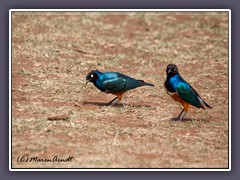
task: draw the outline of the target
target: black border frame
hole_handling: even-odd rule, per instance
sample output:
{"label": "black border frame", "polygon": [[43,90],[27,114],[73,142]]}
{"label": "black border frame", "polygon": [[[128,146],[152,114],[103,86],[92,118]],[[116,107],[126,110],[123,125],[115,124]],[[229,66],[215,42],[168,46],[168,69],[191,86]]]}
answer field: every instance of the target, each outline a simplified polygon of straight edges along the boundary
{"label": "black border frame", "polygon": [[[227,1],[223,0],[203,0],[199,1],[183,0],[173,0],[169,1],[161,0],[150,0],[146,1],[142,0],[121,0],[121,2],[104,0],[101,1],[97,0],[80,0],[76,2],[73,0],[63,1],[65,0],[52,0],[47,2],[41,1],[21,0],[21,2],[17,0],[0,0],[0,53],[1,57],[0,76],[0,138],[1,145],[0,156],[0,173],[2,178],[7,179],[14,179],[23,180],[32,179],[41,180],[44,178],[48,178],[61,180],[66,178],[77,179],[81,178],[86,179],[96,179],[100,180],[113,179],[120,180],[127,178],[134,180],[142,180],[147,178],[156,179],[169,179],[190,180],[194,179],[199,180],[206,179],[217,180],[234,179],[238,180],[240,176],[240,158],[239,154],[240,148],[240,144],[238,139],[240,136],[240,132],[238,129],[240,126],[240,111],[238,110],[240,106],[240,97],[239,93],[240,89],[240,84],[238,79],[240,76],[240,72],[238,67],[240,67],[240,53],[239,49],[240,43],[240,39],[239,35],[240,29],[240,8],[238,0]],[[84,8],[160,8],[206,8],[231,9],[232,13],[232,31],[231,51],[232,81],[231,96],[234,97],[231,102],[232,120],[232,162],[231,172],[130,172],[67,172],[63,173],[59,172],[9,172],[9,150],[8,131],[9,127],[8,116],[9,105],[8,94],[8,58],[8,41],[8,10],[15,8]]]}
{"label": "black border frame", "polygon": [[[230,171],[231,169],[231,164],[230,166],[231,158],[230,160],[231,154],[231,149],[229,139],[231,136],[231,132],[229,132],[230,128],[230,123],[231,119],[229,111],[230,111],[230,107],[229,104],[232,103],[228,101],[228,154],[228,168],[60,168],[13,168],[12,161],[12,138],[11,141],[11,146],[9,150],[11,153],[11,159],[9,157],[9,164],[11,160],[11,167],[9,165],[9,169],[10,171],[21,170],[40,170],[38,171],[49,170],[56,171],[60,169],[67,171],[72,171],[77,170],[81,171],[88,170],[88,171],[93,170],[100,171],[116,170],[123,171],[121,170],[133,171],[138,170],[147,171],[145,170],[152,171],[165,171],[163,170],[170,171],[188,171],[192,170],[199,171],[203,170],[208,171],[212,170],[215,171],[222,171],[220,170]],[[161,9],[154,9],[147,11],[141,11],[141,8],[139,12],[161,12],[161,10],[165,10],[162,12],[213,12],[217,12],[217,10],[221,10],[218,12],[227,12],[228,14],[228,41],[228,54],[228,75],[229,73],[230,55],[231,53],[229,52],[230,46],[229,42],[231,42],[231,38],[229,30],[231,29],[231,10],[229,9],[217,9],[213,9],[209,11],[208,9],[203,9],[203,11],[193,10],[195,9],[190,9],[182,11],[182,9],[176,9],[173,11]],[[12,19],[12,12],[81,12],[81,9],[73,9],[73,11],[72,11],[68,9],[37,9],[33,10],[25,9],[10,9],[9,12],[9,25],[10,23],[10,19]],[[116,9],[111,9],[106,11],[98,10],[90,11],[84,11],[87,12],[117,12],[121,11],[123,13],[126,12],[136,12],[133,10],[138,10],[140,9],[135,9],[131,10],[123,9],[127,11],[123,11]],[[9,31],[9,41],[12,40],[12,32],[10,28]],[[228,81],[228,92],[230,88],[231,82],[229,78]],[[11,93],[9,89],[9,95],[10,93],[12,98],[12,96],[12,91]],[[11,55],[11,61],[12,59],[12,54],[10,55],[9,53],[9,58]],[[11,80],[11,90],[12,88],[12,78]],[[11,118],[12,116],[12,106],[11,108]],[[11,138],[12,136],[12,127],[11,129]],[[11,51],[12,49],[12,42],[11,44]],[[12,62],[11,64],[11,71],[12,69]],[[12,118],[11,120],[9,119],[12,123]],[[229,97],[229,93],[228,94],[228,98]],[[231,100],[231,96],[230,99],[228,100]],[[12,28],[12,23],[11,26]],[[12,75],[12,70],[11,73]],[[10,136],[10,131],[9,134]]]}

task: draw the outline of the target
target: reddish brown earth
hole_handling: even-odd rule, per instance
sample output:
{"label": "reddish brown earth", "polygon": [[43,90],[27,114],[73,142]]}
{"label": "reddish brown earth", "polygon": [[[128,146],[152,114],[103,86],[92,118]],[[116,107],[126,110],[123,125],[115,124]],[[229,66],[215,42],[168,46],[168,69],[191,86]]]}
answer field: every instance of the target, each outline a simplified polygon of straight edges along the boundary
{"label": "reddish brown earth", "polygon": [[[58,167],[75,168],[99,167],[147,168],[228,168],[228,137],[229,131],[228,92],[228,15],[224,13],[89,13],[54,13],[14,12],[12,18],[12,167],[17,168],[54,168]],[[166,66],[170,63],[176,63],[181,74],[213,108],[204,110],[191,107],[184,121],[178,122],[171,120],[180,113],[182,107],[171,99],[165,92],[163,86],[166,77],[165,72]],[[148,82],[155,84],[155,87],[142,87],[128,92],[124,96],[121,104],[111,107],[103,105],[115,97],[110,94],[105,94],[96,89],[93,84],[85,85],[85,76],[91,69],[98,69],[102,71],[117,71]],[[24,156],[52,159],[55,155],[61,158],[73,157],[72,162],[19,162],[18,158]]]}

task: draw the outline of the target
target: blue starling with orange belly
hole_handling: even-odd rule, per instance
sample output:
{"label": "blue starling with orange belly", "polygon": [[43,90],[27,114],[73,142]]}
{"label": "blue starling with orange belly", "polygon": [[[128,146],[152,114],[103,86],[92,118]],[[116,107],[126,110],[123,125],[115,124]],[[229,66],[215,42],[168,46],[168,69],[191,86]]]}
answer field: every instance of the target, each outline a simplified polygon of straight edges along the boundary
{"label": "blue starling with orange belly", "polygon": [[165,89],[168,94],[176,101],[182,104],[183,105],[183,109],[179,115],[177,119],[180,120],[182,120],[185,115],[188,111],[190,105],[192,105],[198,108],[206,109],[204,108],[206,107],[211,108],[200,96],[195,89],[180,76],[177,66],[173,64],[169,64],[166,70],[167,78],[164,84]]}
{"label": "blue starling with orange belly", "polygon": [[[154,86],[154,84],[149,83],[145,82],[142,80],[137,80],[133,78],[123,74],[116,72],[107,72],[103,73],[97,70],[93,70],[89,72],[86,77],[86,83],[91,82],[101,91],[106,93],[110,93],[116,95],[117,97],[112,100],[107,104],[112,105],[113,105],[117,102],[120,102],[124,93],[129,90],[137,88],[143,86]],[[116,100],[119,100],[114,103],[112,103]]]}

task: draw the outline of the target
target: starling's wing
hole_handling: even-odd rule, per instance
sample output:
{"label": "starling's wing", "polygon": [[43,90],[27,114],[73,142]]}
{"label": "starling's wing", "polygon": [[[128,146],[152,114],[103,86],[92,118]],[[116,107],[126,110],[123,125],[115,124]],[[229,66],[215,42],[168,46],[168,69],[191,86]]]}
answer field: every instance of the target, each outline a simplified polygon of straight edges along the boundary
{"label": "starling's wing", "polygon": [[193,90],[191,86],[186,82],[179,82],[178,86],[177,87],[177,92],[180,98],[184,100],[190,104],[194,106],[199,108],[203,108],[203,107],[199,99],[198,94],[195,90]]}
{"label": "starling's wing", "polygon": [[103,85],[107,92],[120,92],[125,90],[126,86],[126,79],[119,77],[114,77],[116,78],[106,79],[103,83]]}
{"label": "starling's wing", "polygon": [[123,74],[116,72],[108,72],[110,73],[105,73],[105,80],[103,81],[103,85],[107,92],[120,92],[127,91],[131,89],[137,88],[138,87],[147,85],[150,86],[154,86],[153,84],[147,83],[141,80],[137,80],[133,78]]}

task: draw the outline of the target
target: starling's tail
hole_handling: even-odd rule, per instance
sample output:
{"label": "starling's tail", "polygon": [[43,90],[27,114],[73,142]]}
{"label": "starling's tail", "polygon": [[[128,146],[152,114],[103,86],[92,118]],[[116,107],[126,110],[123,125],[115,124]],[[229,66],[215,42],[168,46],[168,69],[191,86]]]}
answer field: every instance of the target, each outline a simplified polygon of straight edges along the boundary
{"label": "starling's tail", "polygon": [[212,107],[208,105],[205,101],[203,101],[204,105],[209,108],[213,108]]}
{"label": "starling's tail", "polygon": [[148,83],[142,80],[138,80],[138,82],[139,82],[141,86],[156,86],[154,84]]}
{"label": "starling's tail", "polygon": [[213,108],[207,104],[202,98],[198,96],[198,100],[199,99],[201,104],[201,108],[205,109],[204,106],[204,105],[209,108]]}

